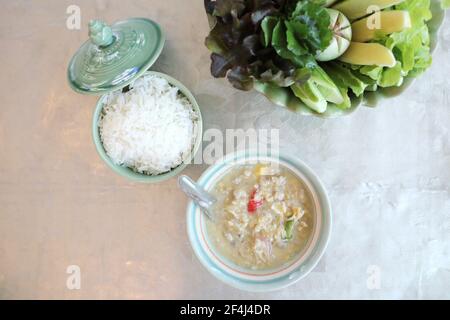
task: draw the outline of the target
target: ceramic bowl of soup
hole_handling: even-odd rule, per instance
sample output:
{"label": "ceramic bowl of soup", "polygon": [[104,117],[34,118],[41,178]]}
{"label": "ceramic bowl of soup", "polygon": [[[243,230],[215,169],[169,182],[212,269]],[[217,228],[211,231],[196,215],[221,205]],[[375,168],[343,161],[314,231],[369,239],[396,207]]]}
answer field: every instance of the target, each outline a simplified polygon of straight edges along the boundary
{"label": "ceramic bowl of soup", "polygon": [[295,157],[284,154],[269,156],[247,151],[230,155],[209,168],[198,180],[198,184],[218,199],[212,210],[213,219],[208,218],[193,202],[189,203],[187,210],[187,229],[191,245],[201,264],[213,275],[220,280],[238,289],[256,292],[263,292],[281,289],[297,282],[311,272],[322,258],[329,240],[332,222],[331,207],[325,188],[319,179],[309,167]]}

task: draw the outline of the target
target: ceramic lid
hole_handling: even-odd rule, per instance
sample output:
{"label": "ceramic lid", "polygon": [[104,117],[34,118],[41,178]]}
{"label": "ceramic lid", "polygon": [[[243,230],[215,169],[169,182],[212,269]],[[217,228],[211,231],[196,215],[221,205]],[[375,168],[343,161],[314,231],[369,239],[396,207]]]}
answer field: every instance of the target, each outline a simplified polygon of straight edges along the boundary
{"label": "ceramic lid", "polygon": [[68,77],[70,85],[75,91],[86,94],[102,94],[124,88],[144,73],[158,58],[163,48],[165,39],[159,25],[149,19],[139,18],[126,19],[109,26],[102,21],[94,20],[89,23],[89,33],[90,39],[84,43],[72,59],[68,68]]}

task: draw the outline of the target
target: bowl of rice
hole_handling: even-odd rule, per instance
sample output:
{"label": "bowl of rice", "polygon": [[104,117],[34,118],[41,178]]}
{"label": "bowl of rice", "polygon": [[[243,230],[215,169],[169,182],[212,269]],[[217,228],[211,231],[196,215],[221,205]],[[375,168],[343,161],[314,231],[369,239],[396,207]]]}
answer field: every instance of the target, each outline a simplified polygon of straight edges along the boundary
{"label": "bowl of rice", "polygon": [[93,116],[92,133],[97,152],[107,165],[116,173],[135,182],[155,183],[167,180],[181,173],[192,160],[200,147],[202,135],[202,118],[200,109],[194,97],[186,87],[174,78],[159,72],[147,71],[144,75],[133,82],[124,90],[111,92],[102,96],[98,102]]}

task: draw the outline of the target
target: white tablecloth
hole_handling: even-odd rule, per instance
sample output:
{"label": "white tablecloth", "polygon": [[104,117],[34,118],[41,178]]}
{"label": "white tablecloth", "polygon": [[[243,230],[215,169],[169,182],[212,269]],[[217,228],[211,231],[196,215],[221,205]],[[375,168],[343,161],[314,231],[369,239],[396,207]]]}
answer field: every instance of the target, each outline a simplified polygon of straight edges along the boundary
{"label": "white tablecloth", "polygon": [[[450,59],[450,20],[446,22],[441,33],[433,67],[402,96],[385,102],[376,109],[362,108],[350,116],[332,120],[303,117],[273,106],[260,95],[233,90],[226,81],[213,79],[209,73],[209,53],[202,43],[209,29],[201,1],[170,0],[112,1],[63,0],[29,1],[1,1],[0,26],[1,60],[0,94],[0,298],[227,298],[310,299],[329,298],[450,298]],[[111,172],[99,158],[91,140],[91,120],[96,98],[77,94],[69,89],[66,79],[66,69],[70,58],[87,37],[87,22],[94,17],[110,22],[135,16],[144,16],[158,21],[166,33],[167,41],[164,51],[154,68],[177,78],[192,90],[201,105],[206,128],[279,128],[282,148],[288,149],[310,165],[320,176],[329,191],[334,210],[334,226],[331,242],[323,260],[312,274],[292,287],[275,293],[253,294],[239,291],[222,284],[203,269],[191,250],[185,229],[185,208],[188,201],[178,189],[174,179],[157,185],[146,185],[130,183]],[[81,7],[82,27],[79,31],[66,29],[66,8],[73,3]],[[69,265],[79,266],[81,273],[81,290],[69,290],[66,285]],[[192,166],[185,172],[196,179],[206,166]]]}

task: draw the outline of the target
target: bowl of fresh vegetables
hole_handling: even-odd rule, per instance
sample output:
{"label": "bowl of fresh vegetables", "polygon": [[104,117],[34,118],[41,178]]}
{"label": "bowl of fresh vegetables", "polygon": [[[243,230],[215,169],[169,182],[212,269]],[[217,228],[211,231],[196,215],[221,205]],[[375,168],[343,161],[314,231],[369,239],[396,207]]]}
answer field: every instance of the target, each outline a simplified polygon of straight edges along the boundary
{"label": "bowl of fresh vegetables", "polygon": [[401,94],[414,80],[430,67],[439,29],[444,21],[446,1],[437,0],[214,0],[205,0],[205,8],[212,28],[204,43],[211,52],[211,74],[217,78],[226,77],[235,88],[242,90],[255,90],[263,94],[274,103],[306,115],[333,117],[349,114],[361,105],[376,106],[381,99]]}

